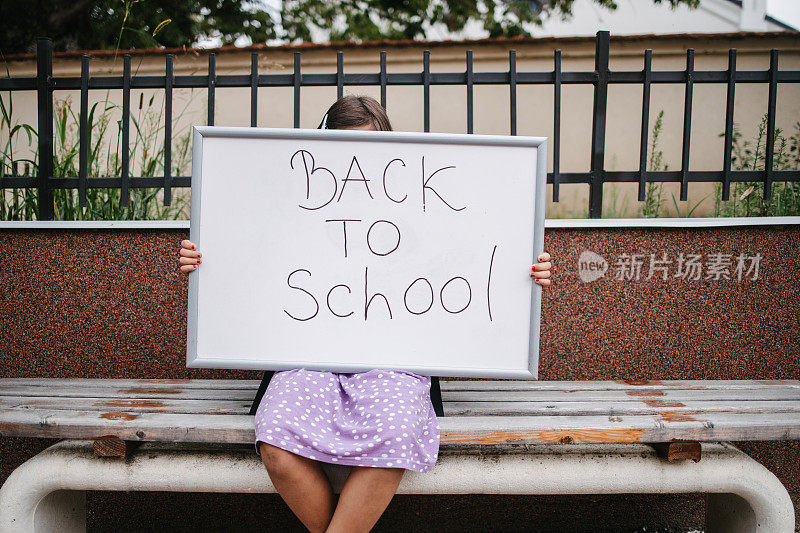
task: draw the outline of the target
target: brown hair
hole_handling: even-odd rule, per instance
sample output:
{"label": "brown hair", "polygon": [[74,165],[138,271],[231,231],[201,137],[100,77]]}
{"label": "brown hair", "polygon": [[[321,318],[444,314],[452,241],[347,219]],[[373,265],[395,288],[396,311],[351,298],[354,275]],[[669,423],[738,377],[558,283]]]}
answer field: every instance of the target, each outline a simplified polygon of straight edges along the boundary
{"label": "brown hair", "polygon": [[[368,96],[345,95],[334,102],[327,111],[327,119],[323,119],[326,129],[337,129],[372,124],[375,129],[381,131],[391,131],[392,127],[386,112],[379,102]],[[323,128],[321,122],[319,128]]]}

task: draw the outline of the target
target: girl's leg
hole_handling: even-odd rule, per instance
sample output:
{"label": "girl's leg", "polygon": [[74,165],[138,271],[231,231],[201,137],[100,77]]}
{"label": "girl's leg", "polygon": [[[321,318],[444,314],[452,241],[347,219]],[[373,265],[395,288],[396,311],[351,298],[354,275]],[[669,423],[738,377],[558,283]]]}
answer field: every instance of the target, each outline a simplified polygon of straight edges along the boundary
{"label": "girl's leg", "polygon": [[294,513],[311,532],[324,532],[330,523],[336,504],[336,498],[329,480],[318,462],[263,442],[259,446],[261,456],[270,478],[280,495]]}
{"label": "girl's leg", "polygon": [[328,533],[341,532],[369,532],[383,513],[393,497],[405,471],[401,468],[390,468],[353,466],[339,497],[335,512],[327,530]]}

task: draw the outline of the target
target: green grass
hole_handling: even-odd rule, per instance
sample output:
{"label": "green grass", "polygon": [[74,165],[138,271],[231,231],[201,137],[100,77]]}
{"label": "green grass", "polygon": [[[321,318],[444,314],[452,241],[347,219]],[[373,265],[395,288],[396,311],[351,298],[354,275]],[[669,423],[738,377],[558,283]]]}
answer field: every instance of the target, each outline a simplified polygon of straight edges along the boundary
{"label": "green grass", "polygon": [[[173,193],[170,207],[163,205],[163,189],[159,188],[130,188],[130,202],[124,206],[121,201],[121,191],[117,188],[86,188],[87,206],[79,207],[78,190],[55,188],[53,192],[55,220],[133,220],[184,219],[188,217],[188,200]],[[130,114],[129,153],[131,175],[156,176],[164,174],[164,113],[163,102],[157,102],[154,94],[146,99],[142,92]],[[87,175],[91,177],[121,176],[122,130],[121,108],[107,100],[91,105],[87,117],[89,145],[87,152]],[[0,176],[14,175],[15,166],[20,175],[35,176],[38,170],[38,157],[18,158],[13,154],[21,152],[35,153],[38,140],[36,131],[32,126],[16,121],[13,112],[13,101],[10,93],[7,98],[0,94],[0,134],[5,134],[0,157]],[[68,97],[54,102],[54,152],[53,165],[55,178],[78,176],[80,114],[74,111],[72,100]],[[7,190],[0,198],[0,220],[32,220],[36,218],[37,190],[20,188]],[[182,132],[177,132],[172,149],[172,175],[186,175],[191,164],[190,131],[188,127]],[[177,122],[186,113],[191,99],[172,119]]]}
{"label": "green grass", "polygon": [[[800,185],[796,182],[772,182],[772,199],[764,201],[763,182],[736,182],[731,185],[729,201],[722,201],[722,183],[717,183],[715,187],[714,217],[756,216],[800,216]],[[766,112],[763,116],[755,140],[744,140],[738,124],[734,123],[731,152],[731,169],[736,170],[764,170],[765,164],[767,117]],[[800,170],[800,121],[794,124],[796,132],[787,138],[781,128],[775,128],[773,170]],[[663,216],[663,182],[654,183],[648,182],[646,186],[646,196],[640,206],[639,215],[644,218]],[[662,127],[664,110],[660,110],[653,128],[648,165],[648,170],[655,171],[669,170],[669,165],[663,162],[663,152],[657,148]],[[690,217],[698,207],[709,195],[701,199],[691,207],[686,205],[686,211],[682,213],[674,194],[671,194],[676,217]],[[719,137],[724,137],[724,133],[720,133]]]}
{"label": "green grass", "polygon": [[[13,158],[14,148],[20,145],[25,145],[30,153],[30,146],[35,146],[38,141],[37,131],[29,125],[19,122],[14,118],[12,92],[6,100],[0,94],[0,134],[4,138],[0,148],[0,177],[15,174],[23,176],[35,176],[38,165],[35,154],[32,158],[25,157]],[[37,191],[33,189],[15,189],[0,193],[0,220],[31,220],[35,218],[37,211]]]}
{"label": "green grass", "polygon": [[[647,182],[645,188],[645,200],[640,203],[639,216],[643,218],[648,218],[659,217],[661,212],[663,201],[663,182]],[[657,149],[658,143],[663,126],[663,119],[664,111],[662,108],[659,113],[654,124],[651,138],[650,151],[647,168],[648,171],[664,171],[668,170],[668,164],[663,163],[663,151]]]}
{"label": "green grass", "polygon": [[[718,183],[716,187],[715,216],[745,216],[749,217],[766,216],[800,216],[800,182],[772,182],[772,197],[768,200],[764,199],[764,182],[735,182],[731,184],[729,201],[722,201],[722,184]],[[762,117],[755,140],[743,140],[738,125],[734,124],[732,144],[731,167],[737,170],[763,170],[765,166],[767,114]],[[787,138],[782,128],[775,128],[773,164],[773,170],[800,170],[800,122],[796,122],[794,126],[795,132]]]}

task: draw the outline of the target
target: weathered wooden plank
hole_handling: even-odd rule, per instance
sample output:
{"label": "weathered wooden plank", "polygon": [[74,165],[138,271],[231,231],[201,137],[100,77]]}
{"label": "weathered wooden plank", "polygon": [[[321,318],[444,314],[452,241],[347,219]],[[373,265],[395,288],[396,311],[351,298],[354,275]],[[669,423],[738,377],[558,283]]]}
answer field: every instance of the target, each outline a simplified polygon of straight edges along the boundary
{"label": "weathered wooden plank", "polygon": [[605,415],[609,416],[658,414],[663,412],[678,413],[714,412],[759,413],[800,412],[800,401],[723,400],[719,401],[688,401],[684,402],[660,400],[654,401],[642,401],[635,400],[624,402],[619,401],[597,402],[523,402],[443,402],[445,416],[464,416],[493,415],[497,416],[518,415],[538,416],[543,415],[571,416],[594,415]]}
{"label": "weathered wooden plank", "polygon": [[97,387],[120,388],[140,387],[157,388],[184,388],[257,390],[260,380],[204,379],[149,379],[107,378],[0,378],[0,392],[5,386],[22,385],[45,387],[77,385],[83,387]]}
{"label": "weathered wooden plank", "polygon": [[566,401],[596,402],[617,401],[624,401],[636,398],[641,400],[684,401],[767,400],[800,400],[800,388],[771,386],[760,389],[738,389],[728,390],[724,389],[656,390],[581,390],[572,391],[524,390],[499,391],[495,390],[475,391],[442,391],[443,402],[498,402],[521,401],[549,401],[553,402]]}
{"label": "weathered wooden plank", "polygon": [[[764,414],[739,414],[717,413],[712,415],[610,417],[606,416],[502,416],[446,417],[440,419],[441,443],[446,446],[458,446],[482,444],[516,444],[594,442],[669,442],[673,440],[716,441],[777,440],[800,440],[800,413]],[[253,417],[242,415],[190,415],[184,414],[77,411],[64,411],[25,409],[0,409],[0,436],[15,436],[57,438],[92,438],[109,435],[125,440],[140,440],[190,442],[244,443],[254,441]]]}
{"label": "weathered wooden plank", "polygon": [[[459,402],[443,402],[445,416],[471,416],[484,415],[575,416],[592,415],[621,416],[628,415],[691,414],[700,412],[759,413],[800,412],[800,401],[763,401],[759,400],[691,401],[684,402],[660,400],[641,400],[632,397],[629,401],[589,402]],[[251,401],[200,400],[164,398],[160,399],[114,398],[90,397],[82,398],[60,397],[0,396],[0,408],[43,409],[87,411],[103,411],[123,409],[127,412],[151,412],[197,414],[248,414]]]}
{"label": "weathered wooden plank", "polygon": [[100,412],[96,411],[70,411],[31,409],[0,409],[0,436],[32,436],[48,438],[95,438],[108,435],[127,440],[190,442],[217,442],[226,443],[247,442],[251,433],[254,441],[254,428],[253,417],[249,415],[212,415],[149,413],[134,413],[121,410]]}
{"label": "weathered wooden plank", "polygon": [[160,387],[148,387],[147,385],[119,388],[100,387],[69,385],[48,387],[31,387],[24,385],[12,385],[0,389],[0,397],[11,396],[50,397],[64,397],[85,398],[89,397],[155,399],[193,399],[247,401],[252,402],[257,390],[243,389],[211,389],[174,387],[170,388]]}
{"label": "weathered wooden plank", "polygon": [[[667,381],[638,385],[624,382],[442,381],[446,417],[440,419],[443,447],[489,444],[530,444],[554,442],[643,442],[800,439],[800,389],[797,380],[766,381],[752,380],[748,382]],[[236,443],[252,442],[254,438],[252,417],[246,414],[259,382],[252,380],[231,380],[222,388],[222,380],[98,380],[81,378],[60,380],[9,378],[0,380],[0,435],[64,438],[92,438],[108,436],[123,440],[146,440]]]}
{"label": "weathered wooden plank", "polygon": [[757,389],[769,386],[777,386],[800,388],[800,380],[627,380],[605,381],[598,380],[586,381],[493,380],[440,380],[441,391],[530,390],[641,390],[696,389]]}
{"label": "weathered wooden plank", "polygon": [[153,412],[199,414],[248,414],[251,401],[206,400],[158,399],[116,398],[88,397],[84,398],[64,397],[0,396],[0,408],[23,408],[69,410],[105,410],[123,409],[129,412]]}
{"label": "weathered wooden plank", "polygon": [[[781,385],[772,385],[754,389],[665,389],[599,390],[518,390],[442,391],[443,402],[454,402],[569,401],[595,402],[604,401],[628,401],[632,399],[674,401],[683,402],[693,400],[717,401],[732,400],[800,400],[800,388]],[[19,385],[10,385],[0,389],[0,396],[96,397],[152,399],[192,399],[252,401],[256,391],[245,389],[218,389],[149,387],[145,385],[123,388],[116,388],[70,385],[46,387]],[[316,393],[311,390],[306,393],[312,399]]]}
{"label": "weathered wooden plank", "polygon": [[795,414],[767,415],[740,415],[723,413],[710,416],[664,418],[660,417],[634,416],[613,418],[605,417],[453,417],[443,419],[441,424],[441,442],[452,445],[562,443],[595,442],[669,442],[673,440],[713,441],[728,440],[738,441],[753,440],[800,440],[800,415]]}
{"label": "weathered wooden plank", "polygon": [[[518,390],[596,390],[689,389],[740,389],[759,388],[771,385],[800,388],[800,380],[602,380],[580,381],[500,380],[454,380],[440,379],[440,386],[443,391]],[[93,387],[126,388],[137,387],[254,390],[258,388],[260,380],[186,379],[127,379],[105,378],[0,378],[0,392],[7,386],[22,385],[47,387],[75,385]]]}

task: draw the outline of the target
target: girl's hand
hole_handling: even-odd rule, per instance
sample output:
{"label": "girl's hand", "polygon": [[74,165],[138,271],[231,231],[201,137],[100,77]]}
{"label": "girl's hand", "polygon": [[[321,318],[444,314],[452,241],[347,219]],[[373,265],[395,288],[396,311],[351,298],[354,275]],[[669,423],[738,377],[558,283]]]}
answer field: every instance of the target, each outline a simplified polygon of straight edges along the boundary
{"label": "girl's hand", "polygon": [[529,277],[534,278],[534,281],[542,286],[548,286],[552,283],[550,279],[551,274],[550,270],[552,266],[550,261],[551,257],[546,251],[538,257],[539,262],[533,265],[531,269],[532,271]]}
{"label": "girl's hand", "polygon": [[185,240],[181,241],[181,247],[179,253],[180,257],[179,260],[181,265],[180,268],[181,272],[188,274],[198,268],[198,266],[202,261],[200,252],[196,250],[196,245],[186,238]]}

